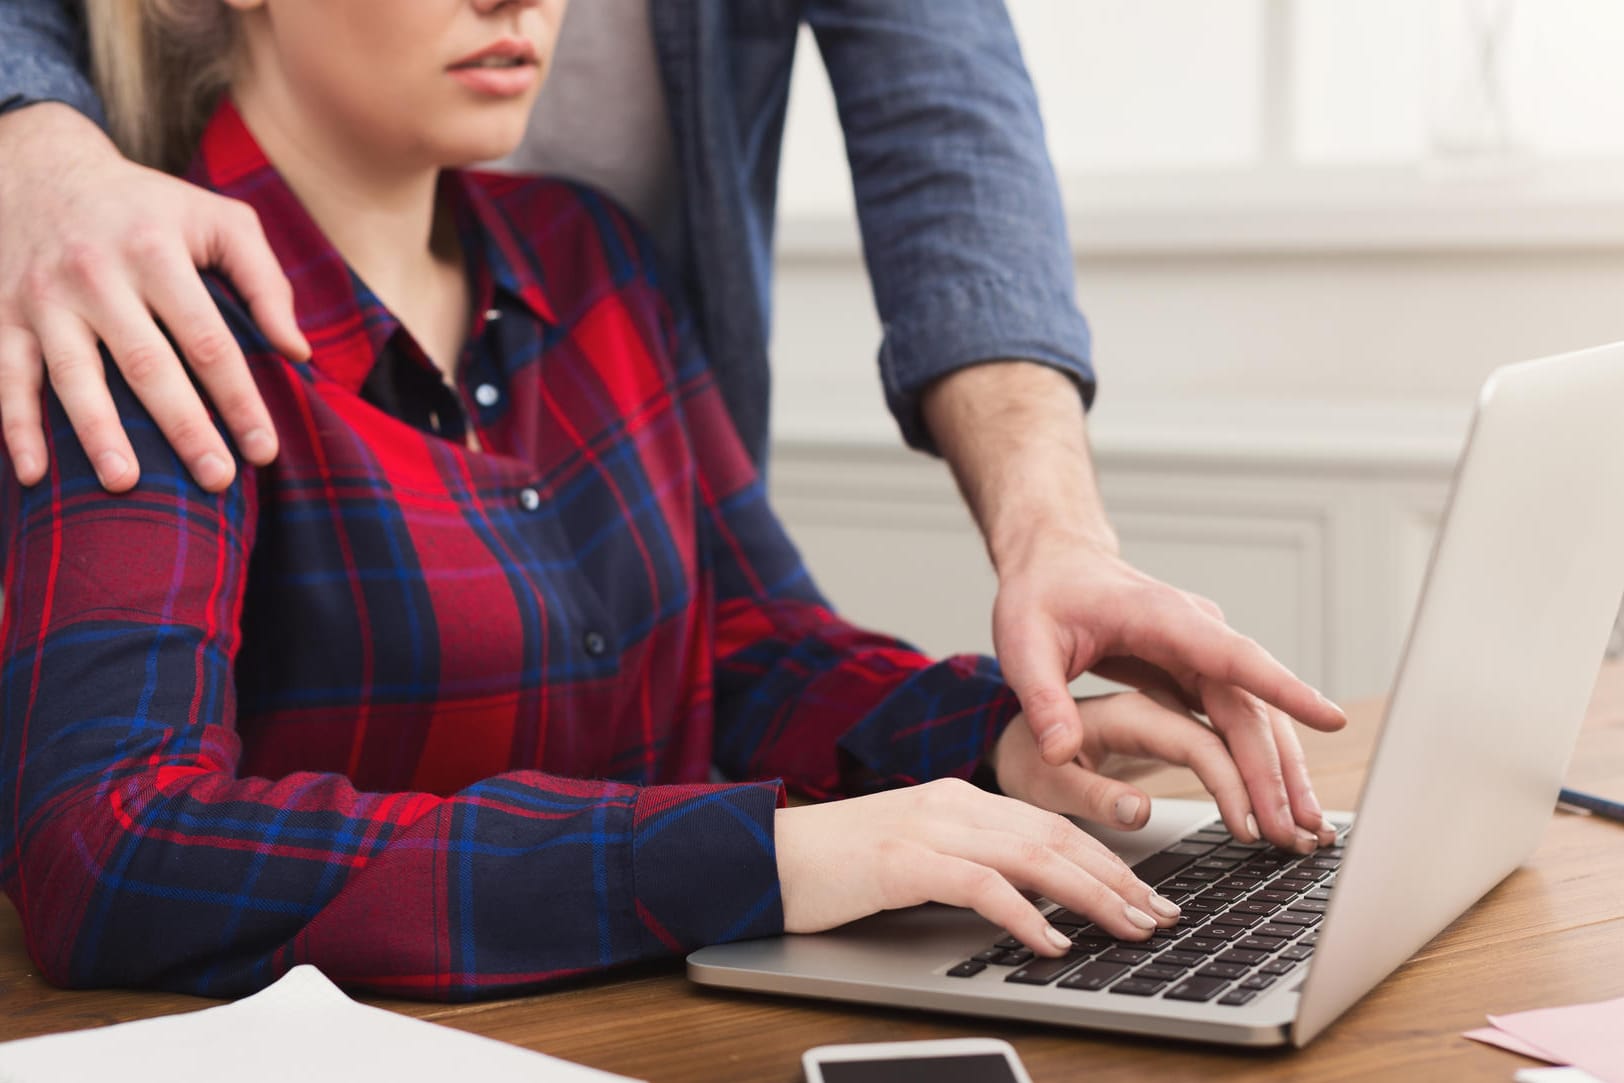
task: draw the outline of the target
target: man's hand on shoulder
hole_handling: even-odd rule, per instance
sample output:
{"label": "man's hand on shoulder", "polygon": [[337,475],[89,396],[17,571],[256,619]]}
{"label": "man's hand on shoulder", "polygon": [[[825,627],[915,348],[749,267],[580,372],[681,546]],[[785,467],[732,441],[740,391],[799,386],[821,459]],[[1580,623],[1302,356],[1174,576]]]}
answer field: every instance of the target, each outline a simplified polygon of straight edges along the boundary
{"label": "man's hand on shoulder", "polygon": [[41,102],[0,117],[0,275],[0,419],[15,472],[25,485],[42,479],[48,464],[39,403],[44,379],[48,378],[105,488],[124,492],[137,482],[140,469],[107,389],[97,343],[105,343],[122,373],[200,485],[213,492],[225,489],[236,475],[233,459],[170,342],[174,340],[248,461],[264,465],[278,452],[274,429],[235,339],[199,277],[198,266],[218,267],[232,281],[273,346],[297,361],[310,354],[294,319],[291,290],[251,209],[124,159],[97,126],[65,105]]}

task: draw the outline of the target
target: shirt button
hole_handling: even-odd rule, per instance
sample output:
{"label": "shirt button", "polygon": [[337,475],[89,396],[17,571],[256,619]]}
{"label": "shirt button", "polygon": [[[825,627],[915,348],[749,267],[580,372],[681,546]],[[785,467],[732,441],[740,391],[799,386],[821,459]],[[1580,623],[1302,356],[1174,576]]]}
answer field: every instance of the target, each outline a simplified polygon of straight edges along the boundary
{"label": "shirt button", "polygon": [[499,321],[502,317],[502,313],[499,309],[493,308],[485,310],[484,316],[485,322],[492,322]]}
{"label": "shirt button", "polygon": [[500,391],[492,384],[482,384],[475,388],[474,395],[475,400],[481,407],[489,407],[494,405],[500,400]]}
{"label": "shirt button", "polygon": [[608,650],[608,644],[605,636],[596,631],[587,631],[582,638],[582,647],[588,655],[594,657],[600,657]]}
{"label": "shirt button", "polygon": [[541,506],[541,499],[538,491],[532,487],[526,487],[519,492],[518,500],[522,509],[528,512],[536,511]]}

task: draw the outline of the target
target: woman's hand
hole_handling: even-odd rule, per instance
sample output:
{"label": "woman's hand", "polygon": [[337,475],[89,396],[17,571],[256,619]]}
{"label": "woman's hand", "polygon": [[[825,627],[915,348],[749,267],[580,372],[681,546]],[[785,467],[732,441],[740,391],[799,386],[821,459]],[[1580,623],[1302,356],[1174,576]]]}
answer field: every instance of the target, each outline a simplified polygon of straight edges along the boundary
{"label": "woman's hand", "polygon": [[247,461],[262,465],[275,457],[278,443],[268,414],[236,342],[196,272],[198,266],[217,266],[233,281],[272,345],[297,361],[310,354],[293,316],[292,293],[253,212],[245,206],[125,160],[94,124],[61,103],[41,103],[0,117],[0,221],[6,240],[0,247],[0,416],[14,469],[24,485],[40,481],[48,465],[39,405],[45,370],[104,488],[122,492],[137,483],[139,468],[106,386],[97,340],[105,343],[126,379],[201,486],[215,492],[228,486],[236,473],[233,459],[157,319],[184,352],[199,383],[219,411]]}
{"label": "woman's hand", "polygon": [[[1083,744],[1078,759],[1055,767],[1044,761],[1030,727],[1015,719],[995,744],[992,760],[998,784],[1005,793],[1040,807],[1121,829],[1142,827],[1150,813],[1150,798],[1132,784],[1110,777],[1126,758],[1150,759],[1190,767],[1213,796],[1231,833],[1245,842],[1262,839],[1303,854],[1335,839],[1315,796],[1290,720],[1236,688],[1222,691],[1247,698],[1223,719],[1244,715],[1250,724],[1220,729],[1197,720],[1170,692],[1156,690],[1100,696],[1079,701],[1075,707],[1082,720]],[[1245,779],[1237,763],[1244,759],[1256,765]]]}
{"label": "woman's hand", "polygon": [[1115,854],[1065,818],[1016,799],[988,793],[966,782],[947,779],[874,795],[777,811],[774,837],[787,932],[819,932],[879,911],[934,901],[973,909],[1042,955],[1059,956],[1070,947],[1066,937],[1050,925],[1021,891],[1034,891],[1087,917],[1117,938],[1146,939],[1157,926],[1171,926],[1180,909],[1139,881]]}

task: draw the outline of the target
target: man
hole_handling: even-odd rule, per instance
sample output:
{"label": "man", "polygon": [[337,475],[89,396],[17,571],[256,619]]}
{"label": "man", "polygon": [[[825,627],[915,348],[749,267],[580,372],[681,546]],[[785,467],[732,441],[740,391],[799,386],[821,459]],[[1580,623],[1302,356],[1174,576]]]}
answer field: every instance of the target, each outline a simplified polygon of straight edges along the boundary
{"label": "man", "polygon": [[[1245,777],[1262,835],[1286,846],[1316,818],[1290,717],[1322,729],[1341,725],[1341,713],[1248,639],[1228,628],[1212,604],[1147,577],[1123,561],[1094,483],[1083,412],[1094,387],[1086,325],[1074,305],[1069,248],[1034,95],[1002,0],[595,0],[574,6],[541,113],[554,112],[521,162],[601,184],[643,218],[678,270],[729,407],[758,462],[767,450],[770,249],[779,152],[791,64],[801,21],[814,29],[841,112],[876,301],[886,330],[879,357],[888,402],[908,443],[946,456],[984,535],[1000,581],[993,624],[998,657],[1050,764],[1074,758],[1083,738],[1066,682],[1084,670],[1175,690],[1214,721]],[[104,343],[201,486],[217,491],[234,477],[233,460],[154,317],[163,322],[248,462],[274,458],[277,439],[240,356],[193,269],[215,264],[233,280],[272,343],[297,359],[310,351],[293,320],[289,289],[250,211],[123,160],[95,124],[101,108],[82,71],[83,41],[75,7],[55,0],[0,0],[0,408],[13,465],[26,484],[47,470],[38,399],[46,370],[103,484],[116,492],[136,484],[139,469],[107,395],[96,342]],[[1103,778],[1090,818],[1136,826],[1149,809],[1123,805]],[[474,0],[491,8],[523,0]]]}

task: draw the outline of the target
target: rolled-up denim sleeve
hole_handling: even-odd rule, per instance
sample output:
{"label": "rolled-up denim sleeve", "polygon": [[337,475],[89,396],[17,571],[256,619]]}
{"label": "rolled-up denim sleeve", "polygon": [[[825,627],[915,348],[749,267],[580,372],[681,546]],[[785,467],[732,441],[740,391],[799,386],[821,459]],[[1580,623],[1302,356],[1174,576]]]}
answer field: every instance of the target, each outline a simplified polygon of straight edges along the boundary
{"label": "rolled-up denim sleeve", "polygon": [[86,43],[81,5],[63,0],[0,0],[0,115],[26,105],[47,101],[61,101],[100,124],[104,122],[103,108],[86,73]]}
{"label": "rolled-up denim sleeve", "polygon": [[1095,392],[1088,327],[1076,304],[1071,250],[1035,93],[1003,0],[811,0],[805,8],[834,88],[854,182],[865,252],[884,333],[879,359],[888,403],[911,446],[935,450],[919,414],[919,393],[937,377],[980,362],[1014,357],[1048,364],[1071,375],[1087,403]]}

